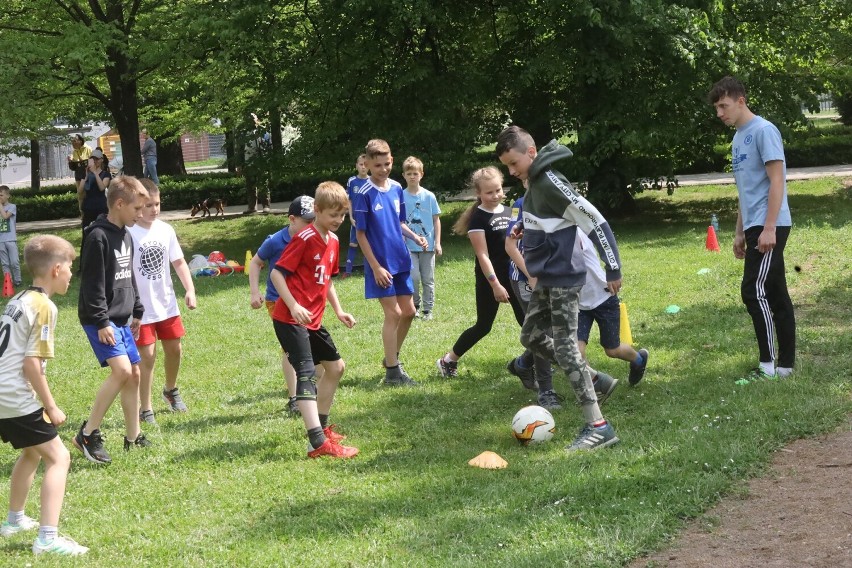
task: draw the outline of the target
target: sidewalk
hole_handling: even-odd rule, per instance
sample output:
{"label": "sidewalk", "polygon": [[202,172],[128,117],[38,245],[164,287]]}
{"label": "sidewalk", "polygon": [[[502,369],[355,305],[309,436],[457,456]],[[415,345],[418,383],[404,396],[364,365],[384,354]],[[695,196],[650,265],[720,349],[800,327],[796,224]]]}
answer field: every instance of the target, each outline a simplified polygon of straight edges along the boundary
{"label": "sidewalk", "polygon": [[[792,168],[787,171],[787,181],[811,179],[825,177],[852,177],[852,164],[805,168]],[[60,229],[80,227],[80,219],[76,217],[63,219],[41,221],[23,222],[17,224],[17,232],[48,232]],[[708,173],[677,176],[680,186],[711,185],[722,185],[734,183],[733,175],[726,173]],[[189,210],[161,211],[160,218],[167,222],[192,219]],[[255,213],[255,215],[266,215],[273,214],[286,215],[289,207],[290,201],[272,203],[269,213]],[[225,217],[230,218],[242,216],[246,205],[225,206]],[[456,200],[465,200],[464,194],[451,199]]]}

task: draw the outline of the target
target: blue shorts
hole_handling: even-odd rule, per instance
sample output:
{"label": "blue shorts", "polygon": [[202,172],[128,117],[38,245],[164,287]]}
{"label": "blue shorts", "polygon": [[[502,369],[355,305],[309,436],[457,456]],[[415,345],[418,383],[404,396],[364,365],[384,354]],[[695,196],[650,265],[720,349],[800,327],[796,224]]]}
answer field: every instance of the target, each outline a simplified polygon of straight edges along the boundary
{"label": "blue shorts", "polygon": [[409,271],[403,272],[393,275],[391,285],[386,288],[382,288],[376,283],[374,275],[369,263],[364,262],[365,276],[365,298],[370,299],[399,296],[413,295],[413,282]]}
{"label": "blue shorts", "polygon": [[600,345],[606,349],[614,349],[620,345],[620,304],[618,296],[612,296],[592,310],[580,310],[578,314],[578,329],[577,334],[579,340],[588,343],[592,323],[597,322],[600,334]]}
{"label": "blue shorts", "polygon": [[83,328],[89,340],[95,355],[102,367],[108,366],[108,360],[114,357],[123,356],[127,356],[132,364],[138,364],[141,359],[129,326],[118,327],[114,323],[110,321],[110,325],[112,326],[116,344],[111,346],[100,342],[98,335],[98,327],[94,325],[83,325]]}

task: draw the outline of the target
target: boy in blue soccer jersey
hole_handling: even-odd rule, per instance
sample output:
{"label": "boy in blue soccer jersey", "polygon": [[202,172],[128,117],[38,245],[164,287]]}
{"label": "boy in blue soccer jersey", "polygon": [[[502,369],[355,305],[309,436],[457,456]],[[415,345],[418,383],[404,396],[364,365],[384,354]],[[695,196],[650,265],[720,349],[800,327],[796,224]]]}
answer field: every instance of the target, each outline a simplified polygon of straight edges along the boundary
{"label": "boy in blue soccer jersey", "polygon": [[402,235],[408,237],[424,250],[428,244],[427,240],[409,229],[405,222],[406,216],[402,185],[389,178],[393,163],[390,147],[386,141],[379,139],[369,140],[365,149],[366,161],[370,176],[364,185],[353,192],[352,207],[357,239],[365,259],[365,298],[378,298],[384,313],[384,321],[382,329],[385,375],[383,383],[388,386],[412,386],[417,384],[402,368],[398,357],[416,312],[413,301],[413,285],[411,277],[411,259]]}
{"label": "boy in blue soccer jersey", "polygon": [[[785,154],[780,133],[774,125],[751,111],[747,106],[745,85],[733,77],[725,77],[714,85],[708,97],[721,121],[736,128],[732,144],[733,170],[739,196],[738,216],[733,251],[735,258],[744,260],[744,270],[741,288],[741,297],[752,319],[758,343],[759,363],[747,376],[738,380],[738,385],[767,378],[786,377],[792,375],[795,358],[796,328],[794,310],[787,286],[783,253],[791,230],[792,221],[787,199]],[[778,337],[778,352],[775,351],[775,333]]]}
{"label": "boy in blue soccer jersey", "polygon": [[[414,290],[413,298],[416,312],[425,320],[432,320],[435,294],[435,281],[434,277],[436,256],[442,255],[441,236],[440,208],[434,193],[419,185],[424,173],[423,162],[414,156],[410,156],[403,163],[403,175],[407,184],[404,193],[404,201],[408,226],[413,232],[427,238],[427,245],[425,249],[410,239],[406,239],[412,262],[412,278]],[[422,284],[422,299],[420,292]]]}
{"label": "boy in blue soccer jersey", "polygon": [[358,248],[358,243],[356,233],[356,224],[352,212],[352,196],[354,191],[364,185],[368,179],[368,169],[366,165],[366,155],[362,154],[357,157],[356,165],[357,175],[350,177],[346,185],[346,191],[349,202],[349,216],[351,225],[347,258],[344,272],[340,278],[346,278],[352,275],[353,265]]}
{"label": "boy in blue soccer jersey", "polygon": [[[289,225],[266,238],[249,264],[250,303],[252,308],[257,309],[265,305],[271,318],[279,295],[272,281],[272,271],[275,264],[281,257],[294,236],[313,222],[316,216],[314,208],[314,199],[306,194],[294,199],[288,208]],[[282,359],[282,371],[286,381],[289,397],[287,410],[291,415],[295,416],[300,414],[296,396],[296,372],[290,364],[284,352]],[[259,286],[259,278],[260,272],[267,264],[271,265],[267,279],[265,301],[261,296]],[[322,377],[322,366],[317,368],[317,377]]]}

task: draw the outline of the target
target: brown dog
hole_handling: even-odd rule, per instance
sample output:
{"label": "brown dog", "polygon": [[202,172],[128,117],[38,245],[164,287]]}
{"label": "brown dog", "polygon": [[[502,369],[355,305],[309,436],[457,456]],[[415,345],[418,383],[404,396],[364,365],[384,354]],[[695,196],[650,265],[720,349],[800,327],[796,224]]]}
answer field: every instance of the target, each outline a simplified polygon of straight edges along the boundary
{"label": "brown dog", "polygon": [[215,209],[217,217],[220,213],[224,218],[224,208],[225,202],[219,198],[209,198],[192,206],[191,211],[191,216],[194,217],[200,210],[202,213],[201,218],[211,215],[210,209]]}

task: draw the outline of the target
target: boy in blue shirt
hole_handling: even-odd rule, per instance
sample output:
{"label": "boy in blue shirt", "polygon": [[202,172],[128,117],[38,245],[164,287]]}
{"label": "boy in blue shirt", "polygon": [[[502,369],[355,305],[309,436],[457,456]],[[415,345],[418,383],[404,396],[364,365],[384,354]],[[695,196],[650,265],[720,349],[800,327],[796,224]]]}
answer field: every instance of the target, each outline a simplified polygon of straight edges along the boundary
{"label": "boy in blue shirt", "polygon": [[402,235],[409,237],[424,250],[428,243],[425,238],[412,232],[405,223],[406,215],[402,186],[389,178],[393,163],[390,147],[386,141],[379,139],[369,140],[365,149],[366,163],[371,175],[364,185],[353,192],[352,207],[357,239],[365,259],[365,297],[369,299],[378,298],[384,313],[382,333],[385,373],[383,384],[390,386],[413,386],[417,384],[402,368],[398,357],[416,312],[412,298],[411,259]]}
{"label": "boy in blue shirt", "polygon": [[368,169],[366,165],[366,155],[362,154],[357,157],[356,165],[357,175],[350,177],[346,185],[346,191],[349,202],[349,216],[351,225],[350,229],[349,244],[345,269],[344,273],[339,276],[343,279],[351,276],[354,262],[358,247],[355,221],[352,212],[352,196],[354,191],[364,185],[368,179]]}
{"label": "boy in blue shirt", "polygon": [[[261,297],[259,289],[259,274],[265,265],[274,266],[288,246],[295,235],[312,223],[315,218],[314,199],[304,194],[294,199],[289,206],[289,225],[267,237],[251,260],[249,266],[250,301],[252,308],[258,309],[265,304],[271,318],[279,295],[272,281],[272,267],[267,278],[265,300]],[[282,353],[282,370],[286,381],[289,399],[288,404],[288,412],[295,417],[300,414],[296,397],[296,372],[290,364],[285,353]],[[317,370],[320,378],[321,366]]]}
{"label": "boy in blue shirt", "polygon": [[[405,241],[413,263],[411,272],[414,291],[413,298],[415,310],[420,313],[424,320],[431,320],[434,303],[434,286],[435,258],[442,255],[440,211],[435,194],[419,185],[424,173],[423,162],[414,156],[410,156],[403,162],[403,175],[407,184],[404,194],[404,201],[408,227],[415,233],[427,239],[427,245],[425,249],[407,237]],[[423,292],[422,299],[422,312],[420,291],[421,283]]]}
{"label": "boy in blue shirt", "polygon": [[[787,287],[783,254],[792,224],[787,198],[785,157],[780,132],[773,124],[754,114],[747,106],[745,86],[738,80],[730,76],[722,79],[713,86],[709,98],[719,117],[725,124],[737,128],[732,143],[733,170],[739,196],[738,216],[733,248],[735,258],[744,260],[741,296],[753,323],[758,343],[759,365],[736,383],[741,384],[766,378],[787,377],[792,374],[795,357],[796,328],[794,310]],[[778,337],[778,352],[775,351],[775,333]]]}

